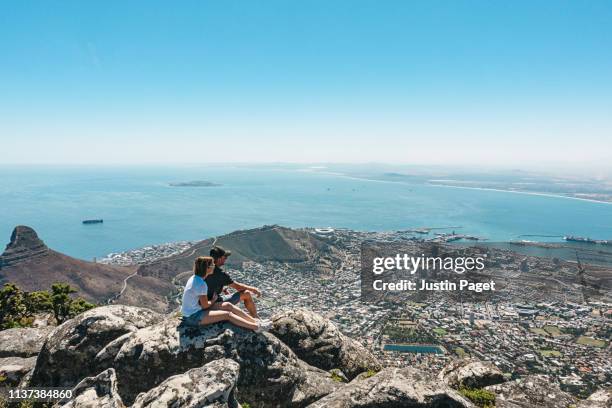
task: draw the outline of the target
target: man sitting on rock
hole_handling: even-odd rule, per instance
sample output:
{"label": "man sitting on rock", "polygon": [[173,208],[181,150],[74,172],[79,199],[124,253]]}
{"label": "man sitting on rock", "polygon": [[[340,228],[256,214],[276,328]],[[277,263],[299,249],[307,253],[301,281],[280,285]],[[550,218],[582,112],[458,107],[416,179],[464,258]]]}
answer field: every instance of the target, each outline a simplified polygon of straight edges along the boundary
{"label": "man sitting on rock", "polygon": [[[222,267],[232,252],[219,246],[215,246],[210,251],[210,255],[214,260],[214,272],[205,279],[208,286],[208,298],[212,299],[215,294],[218,296],[216,308],[221,308],[225,309],[238,304],[242,301],[251,316],[256,319],[259,319],[255,304],[253,300],[253,294],[259,297],[261,293],[258,288],[236,282],[225,272],[223,271]],[[237,291],[230,295],[226,289],[223,288],[227,285]]]}

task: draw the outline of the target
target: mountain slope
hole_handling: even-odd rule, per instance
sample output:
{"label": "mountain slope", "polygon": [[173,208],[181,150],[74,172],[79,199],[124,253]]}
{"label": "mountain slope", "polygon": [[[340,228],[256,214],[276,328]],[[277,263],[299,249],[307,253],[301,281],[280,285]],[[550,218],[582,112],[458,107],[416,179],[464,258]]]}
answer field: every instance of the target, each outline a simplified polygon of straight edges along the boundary
{"label": "mountain slope", "polygon": [[90,301],[98,303],[106,303],[108,299],[120,292],[125,278],[136,271],[136,267],[120,267],[84,261],[65,255],[48,248],[32,228],[25,226],[17,226],[12,233],[11,239],[0,259],[0,284],[11,282],[15,284],[25,291],[46,290],[55,282],[65,282],[76,288],[79,295]]}

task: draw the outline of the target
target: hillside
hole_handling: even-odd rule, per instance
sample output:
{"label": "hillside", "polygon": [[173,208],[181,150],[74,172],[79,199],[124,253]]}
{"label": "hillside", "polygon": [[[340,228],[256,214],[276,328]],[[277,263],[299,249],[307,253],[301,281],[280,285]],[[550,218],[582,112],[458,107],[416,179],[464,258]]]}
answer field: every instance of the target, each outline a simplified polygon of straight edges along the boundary
{"label": "hillside", "polygon": [[184,272],[192,271],[193,259],[198,256],[208,256],[211,248],[214,243],[232,251],[232,255],[228,259],[227,263],[229,267],[241,264],[246,261],[265,262],[273,261],[294,264],[306,263],[313,260],[317,254],[327,251],[333,251],[333,247],[323,238],[303,230],[296,230],[279,226],[266,226],[259,228],[237,231],[216,238],[201,241],[180,254],[153,262],[139,267],[138,274],[142,276],[149,276],[169,280]]}
{"label": "hillside", "polygon": [[[203,240],[177,255],[165,258],[143,265],[127,267],[88,262],[70,257],[48,248],[32,228],[25,226],[17,226],[13,232],[10,241],[0,259],[0,283],[13,282],[26,291],[48,289],[54,282],[66,282],[77,289],[79,295],[92,302],[105,303],[112,298],[114,303],[147,307],[160,312],[171,311],[175,306],[168,303],[167,297],[176,294],[177,289],[173,282],[180,274],[189,275],[193,265],[193,259],[198,256],[208,255],[213,242],[232,250],[232,255],[229,259],[228,266],[238,265],[245,261],[276,261],[298,265],[312,261],[312,257],[321,251],[332,248],[322,238],[304,231],[275,226],[269,226],[248,230],[238,231],[213,239]],[[123,291],[124,280],[126,284]]]}
{"label": "hillside", "polygon": [[[105,304],[107,300],[120,292],[125,278],[136,271],[136,267],[122,267],[84,261],[65,255],[48,248],[32,228],[25,226],[17,226],[12,233],[11,240],[0,258],[0,284],[11,282],[16,284],[24,290],[29,291],[48,289],[54,282],[65,282],[78,289],[78,295],[92,302]],[[159,292],[171,290],[171,286],[160,282],[147,282],[141,286],[139,297],[130,302],[126,296],[117,303],[126,303],[143,304],[142,299],[157,300],[161,299]]]}

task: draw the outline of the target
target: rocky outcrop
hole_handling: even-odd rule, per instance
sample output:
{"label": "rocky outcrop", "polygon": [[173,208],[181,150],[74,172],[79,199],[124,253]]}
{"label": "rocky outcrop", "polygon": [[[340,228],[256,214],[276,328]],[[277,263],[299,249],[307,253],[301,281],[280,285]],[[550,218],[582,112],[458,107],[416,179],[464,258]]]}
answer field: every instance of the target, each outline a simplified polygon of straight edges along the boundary
{"label": "rocky outcrop", "polygon": [[219,407],[236,408],[240,406],[235,398],[234,393],[240,369],[239,365],[231,359],[220,359],[209,363],[202,367],[192,369],[183,374],[170,377],[154,388],[145,393],[140,393],[131,408],[178,407],[184,408]]}
{"label": "rocky outcrop", "polygon": [[[411,368],[386,368],[375,374],[374,358],[359,344],[347,338],[330,322],[318,315],[305,310],[282,313],[274,318],[274,333],[257,333],[224,323],[200,327],[181,327],[178,316],[162,316],[147,309],[114,305],[92,309],[60,325],[51,332],[37,357],[8,357],[0,360],[0,373],[13,385],[28,386],[74,387],[72,400],[64,402],[68,408],[95,407],[120,408],[171,407],[238,408],[240,400],[253,408],[288,407],[338,408],[409,407],[432,408],[475,407],[456,388],[484,388],[495,393],[497,407],[566,407],[570,405],[601,407],[609,405],[610,390],[594,394],[589,400],[581,401],[562,391],[545,376],[531,376],[521,380],[505,383],[500,371],[492,364],[469,359],[452,362],[436,377]],[[318,368],[299,358],[296,352],[304,358],[329,371]],[[353,379],[350,383],[343,373],[348,373]]]}
{"label": "rocky outcrop", "polygon": [[7,357],[3,358],[0,358],[0,377],[4,377],[5,379],[2,383],[7,385],[14,386],[18,385],[22,379],[34,366],[36,362],[36,357],[30,357],[26,358],[18,357]]}
{"label": "rocky outcrop", "polygon": [[94,377],[88,377],[84,379],[72,389],[72,399],[62,406],[64,408],[124,408],[125,406],[121,400],[117,392],[117,382],[115,372],[111,367]]}
{"label": "rocky outcrop", "polygon": [[439,373],[439,378],[445,382],[450,386],[456,389],[463,387],[470,388],[480,388],[501,383],[505,381],[503,374],[496,366],[488,362],[470,359],[454,360]]}
{"label": "rocky outcrop", "polygon": [[0,331],[0,358],[7,357],[20,357],[25,358],[35,356],[39,353],[48,335],[52,331],[53,327],[42,327],[38,328],[14,328]]}
{"label": "rocky outcrop", "polygon": [[576,400],[572,395],[562,391],[548,376],[542,375],[532,375],[521,379],[487,387],[486,389],[496,394],[496,407],[501,408],[518,408],[527,407],[550,408],[565,408],[576,404]]}
{"label": "rocky outcrop", "polygon": [[375,375],[367,378],[361,376],[343,387],[310,405],[309,408],[368,408],[372,407],[381,408],[411,407],[418,408],[438,408],[475,407],[472,403],[442,382],[426,376],[411,368],[400,369],[396,368],[387,368]]}
{"label": "rocky outcrop", "polygon": [[577,406],[577,408],[608,408],[612,407],[612,388],[608,388],[597,391],[590,396],[585,400],[580,402]]}
{"label": "rocky outcrop", "polygon": [[[268,406],[299,407],[304,406],[332,392],[339,386],[328,373],[311,366],[302,361],[283,343],[271,334],[259,334],[227,324],[218,324],[197,328],[177,328],[179,322],[178,318],[170,318],[164,321],[137,331],[120,340],[121,344],[112,364],[116,371],[119,382],[119,392],[126,404],[131,404],[139,393],[157,386],[170,376],[184,373],[190,369],[200,367],[209,362],[220,359],[232,359],[240,365],[238,381],[238,398],[249,403],[253,408]],[[106,364],[109,360],[112,352],[107,350],[100,357]]]}
{"label": "rocky outcrop", "polygon": [[32,228],[25,226],[18,226],[13,229],[10,241],[4,252],[0,257],[0,268],[7,266],[13,265],[22,261],[28,261],[48,254],[49,250],[42,240],[40,240],[36,233]]}
{"label": "rocky outcrop", "polygon": [[41,328],[16,328],[0,331],[0,377],[6,378],[5,383],[12,386],[17,386],[33,369],[36,363],[36,356],[40,351],[46,339],[47,335],[54,329],[50,327],[43,327]]}
{"label": "rocky outcrop", "polygon": [[40,352],[31,380],[31,386],[64,387],[72,387],[83,378],[96,374],[108,367],[99,365],[95,362],[95,358],[105,345],[125,333],[132,332],[160,321],[163,316],[147,309],[121,305],[111,305],[92,309],[69,320],[54,329],[49,335]]}
{"label": "rocky outcrop", "polygon": [[365,371],[372,370],[377,371],[381,369],[380,364],[374,356],[358,342],[342,334],[332,322],[315,313],[305,309],[297,309],[297,310],[280,313],[272,318],[273,324],[272,333],[290,347],[301,359],[314,366],[326,370],[339,369],[350,379]]}

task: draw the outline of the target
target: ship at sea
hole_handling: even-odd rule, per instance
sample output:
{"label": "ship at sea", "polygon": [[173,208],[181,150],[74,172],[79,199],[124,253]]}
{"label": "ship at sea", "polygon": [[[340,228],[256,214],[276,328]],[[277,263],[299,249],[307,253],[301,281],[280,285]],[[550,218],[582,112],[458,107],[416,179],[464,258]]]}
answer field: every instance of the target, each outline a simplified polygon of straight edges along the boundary
{"label": "ship at sea", "polygon": [[596,244],[598,242],[597,241],[587,237],[568,236],[564,236],[563,239],[566,241],[572,242],[576,242],[592,244]]}
{"label": "ship at sea", "polygon": [[94,224],[103,223],[103,219],[88,219],[81,222],[84,224]]}

